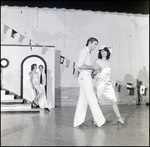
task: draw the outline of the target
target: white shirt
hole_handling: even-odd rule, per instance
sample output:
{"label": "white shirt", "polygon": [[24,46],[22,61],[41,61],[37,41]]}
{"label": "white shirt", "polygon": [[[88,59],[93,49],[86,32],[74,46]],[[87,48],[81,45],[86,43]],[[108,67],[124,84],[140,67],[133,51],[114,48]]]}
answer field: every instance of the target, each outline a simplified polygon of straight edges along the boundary
{"label": "white shirt", "polygon": [[[79,52],[77,66],[78,67],[82,66],[83,64],[88,65],[92,65],[91,61],[91,57],[90,50],[88,47],[83,48],[80,52]],[[93,70],[84,70],[80,69],[80,73],[82,71],[90,71],[90,72]]]}

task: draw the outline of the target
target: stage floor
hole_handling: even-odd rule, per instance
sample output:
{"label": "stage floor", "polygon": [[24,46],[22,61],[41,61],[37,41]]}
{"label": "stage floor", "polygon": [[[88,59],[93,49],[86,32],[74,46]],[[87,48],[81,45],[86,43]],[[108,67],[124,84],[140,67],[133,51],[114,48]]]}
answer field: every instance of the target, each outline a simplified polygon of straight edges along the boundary
{"label": "stage floor", "polygon": [[119,105],[120,112],[125,120],[127,124],[126,126],[117,125],[117,122],[115,121],[116,117],[112,109],[111,105],[102,105],[101,108],[106,120],[113,120],[114,122],[113,124],[107,127],[103,127],[97,128],[93,126],[91,121],[92,117],[91,112],[89,106],[88,108],[84,126],[81,128],[73,128],[73,122],[75,110],[76,106],[68,106],[58,107],[54,109],[51,109],[51,112],[47,112],[42,110],[38,113],[1,113],[1,146],[149,146],[149,106],[145,105]]}

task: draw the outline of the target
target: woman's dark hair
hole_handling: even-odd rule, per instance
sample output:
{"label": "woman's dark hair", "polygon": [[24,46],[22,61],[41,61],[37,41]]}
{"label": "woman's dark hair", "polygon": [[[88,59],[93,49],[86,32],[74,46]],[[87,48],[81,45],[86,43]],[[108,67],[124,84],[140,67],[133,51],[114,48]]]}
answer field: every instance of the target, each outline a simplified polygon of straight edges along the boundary
{"label": "woman's dark hair", "polygon": [[34,68],[34,66],[37,66],[37,64],[32,64],[31,66],[31,70],[35,69]]}
{"label": "woman's dark hair", "polygon": [[[106,51],[107,53],[106,59],[108,60],[109,59],[111,54],[108,48],[106,46],[103,50]],[[102,59],[102,54],[101,53],[102,49],[101,51],[100,49],[98,53],[98,58],[101,59]]]}
{"label": "woman's dark hair", "polygon": [[93,43],[95,41],[99,43],[97,39],[93,37],[90,37],[87,41],[86,46],[90,45],[89,44],[89,42]]}

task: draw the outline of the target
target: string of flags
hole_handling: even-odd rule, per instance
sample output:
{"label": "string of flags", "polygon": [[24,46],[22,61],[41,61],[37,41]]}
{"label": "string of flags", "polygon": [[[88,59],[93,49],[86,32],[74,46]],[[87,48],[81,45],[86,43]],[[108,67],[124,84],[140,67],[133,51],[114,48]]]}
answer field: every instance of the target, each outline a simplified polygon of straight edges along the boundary
{"label": "string of flags", "polygon": [[[1,23],[3,27],[3,31],[2,32],[7,36],[11,37],[15,39],[15,38],[17,35],[18,34],[19,35],[18,42],[19,43],[24,43],[22,42],[26,39],[27,42],[29,42],[29,46],[32,51],[32,45],[41,45],[39,43],[35,42],[35,41],[30,39],[24,35],[21,34],[15,30],[6,25],[7,24]],[[46,46],[42,45],[43,46],[41,54],[45,54],[48,49]]]}
{"label": "string of flags", "polygon": [[60,64],[66,65],[64,66],[68,68],[69,68],[71,62],[72,62],[73,67],[72,65],[73,70],[72,73],[75,77],[76,79],[76,72],[78,72],[78,70],[76,68],[76,63],[72,61],[71,61],[68,59],[61,55],[60,58]]}
{"label": "string of flags", "polygon": [[[22,43],[25,38],[28,40],[29,44],[29,46],[32,52],[32,44],[35,45],[41,45],[33,40],[29,39],[25,36],[21,34],[15,30],[11,28],[7,25],[1,22],[1,23],[3,26],[3,31],[2,31],[5,35],[9,35],[7,33],[9,29],[11,33],[10,34],[9,33],[10,37],[14,38],[18,35],[16,34],[19,34],[19,37],[18,42],[21,43]],[[79,73],[78,74],[78,70],[76,68],[76,63],[72,61],[71,61],[63,56],[61,54],[60,56],[60,64],[63,64],[64,65],[65,63],[65,67],[69,68],[70,64],[70,62],[73,62],[73,71],[72,75],[73,74],[75,78],[77,78]],[[139,88],[141,96],[142,95],[146,95],[147,91],[147,89],[143,84],[142,86],[142,81],[136,81],[138,82],[137,86],[138,84],[137,88]],[[128,82],[126,86],[129,93],[129,95],[134,95],[134,89],[135,89],[132,84],[133,83]],[[46,46],[42,45],[43,47],[41,53],[41,54],[45,54],[47,52],[48,48]],[[121,89],[122,85],[121,85],[117,83],[116,82],[115,87],[119,88],[118,89],[118,92],[121,92]]]}
{"label": "string of flags", "polygon": [[141,85],[140,88],[140,94],[145,96],[147,93],[147,88],[143,85]]}
{"label": "string of flags", "polygon": [[117,82],[116,82],[115,86],[118,90],[118,92],[121,92],[121,88],[126,87],[126,91],[127,90],[129,95],[134,96],[135,90],[135,89],[139,90],[140,95],[146,96],[147,94],[147,90],[146,86],[142,85],[142,81],[138,82],[140,81],[137,81],[137,87],[134,87],[132,81],[131,83],[129,82],[128,81],[126,86],[124,86],[122,85]]}
{"label": "string of flags", "polygon": [[[28,43],[29,41],[29,46],[32,52],[32,45],[40,45],[40,44],[36,42],[33,40],[32,40],[25,36],[21,34],[15,30],[11,28],[7,25],[1,22],[1,23],[3,26],[3,30],[2,32],[6,35],[10,37],[15,38],[17,34],[19,34],[18,43],[23,43],[24,39],[27,39]],[[71,62],[73,62],[73,75],[76,74],[76,63],[72,61],[71,61],[68,59],[61,55],[60,56],[60,64],[65,64],[65,67],[69,68]],[[41,53],[41,54],[45,54],[47,52],[48,48],[46,46],[42,45],[43,47]],[[10,34],[8,34],[8,32],[10,29]]]}
{"label": "string of flags", "polygon": [[[3,25],[3,31],[2,31],[4,34],[9,36],[10,37],[15,38],[16,35],[19,34],[19,38],[18,42],[21,43],[22,43],[25,38],[27,38],[27,37],[21,34],[8,26],[6,24],[2,23]],[[9,29],[11,33],[9,34],[8,35]]]}
{"label": "string of flags", "polygon": [[127,82],[127,90],[129,91],[129,95],[134,95],[134,88],[132,83]]}

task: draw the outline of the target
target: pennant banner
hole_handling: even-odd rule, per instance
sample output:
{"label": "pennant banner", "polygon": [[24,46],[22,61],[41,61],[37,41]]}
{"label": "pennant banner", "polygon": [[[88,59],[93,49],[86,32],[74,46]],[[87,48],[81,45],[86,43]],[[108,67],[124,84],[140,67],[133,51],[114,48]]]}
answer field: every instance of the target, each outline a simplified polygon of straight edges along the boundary
{"label": "pennant banner", "polygon": [[26,36],[24,36],[20,34],[19,38],[19,42],[22,43],[22,42],[25,37]]}
{"label": "pennant banner", "polygon": [[127,83],[127,89],[129,89],[133,87],[132,83]]}
{"label": "pennant banner", "polygon": [[64,62],[65,57],[64,56],[60,56],[60,64],[63,64]]}
{"label": "pennant banner", "polygon": [[12,29],[11,37],[13,37],[14,38],[16,33],[18,33],[16,31]]}
{"label": "pennant banner", "polygon": [[29,46],[32,51],[32,48],[31,39],[29,42]]}
{"label": "pennant banner", "polygon": [[121,92],[121,85],[119,83],[118,88],[118,92]]}
{"label": "pennant banner", "polygon": [[145,94],[145,89],[147,88],[143,85],[140,85],[140,94],[143,95]]}
{"label": "pennant banner", "polygon": [[118,83],[115,83],[115,87],[118,87]]}
{"label": "pennant banner", "polygon": [[70,63],[70,60],[66,59],[66,67],[69,67]]}
{"label": "pennant banner", "polygon": [[41,54],[45,54],[46,53],[48,49],[44,46],[43,46]]}
{"label": "pennant banner", "polygon": [[145,87],[143,96],[146,96],[147,94],[147,87],[146,89]]}
{"label": "pennant banner", "polygon": [[73,62],[73,68],[75,68],[75,62]]}
{"label": "pennant banner", "polygon": [[3,33],[6,34],[9,28],[8,26],[4,24],[4,28]]}
{"label": "pennant banner", "polygon": [[73,62],[73,75],[75,72],[75,62]]}
{"label": "pennant banner", "polygon": [[75,78],[79,78],[78,77],[80,73],[78,69],[74,68],[74,69],[73,73]]}
{"label": "pennant banner", "polygon": [[[18,42],[23,43],[24,41],[25,45],[27,42],[27,45],[29,40],[29,46],[32,51],[32,43],[31,42],[32,40],[27,38],[27,37],[19,33],[19,38]],[[70,65],[70,63],[71,61],[67,59],[65,61],[65,57],[64,56],[60,56],[60,64],[64,64],[64,59],[66,64],[64,65],[68,68]],[[15,38],[15,37],[18,32],[13,29],[11,29],[10,36],[10,37]],[[3,32],[5,35],[10,28],[9,26],[8,28],[8,26],[4,24],[3,27]],[[75,62],[73,62],[73,74],[78,75],[79,73],[79,72],[75,67]],[[41,53],[41,54],[45,54],[46,53],[48,49],[44,46],[43,47]],[[40,47],[40,44],[35,42],[34,40],[34,45],[39,45]]]}
{"label": "pennant banner", "polygon": [[75,67],[73,70],[73,76],[75,72]]}

